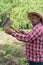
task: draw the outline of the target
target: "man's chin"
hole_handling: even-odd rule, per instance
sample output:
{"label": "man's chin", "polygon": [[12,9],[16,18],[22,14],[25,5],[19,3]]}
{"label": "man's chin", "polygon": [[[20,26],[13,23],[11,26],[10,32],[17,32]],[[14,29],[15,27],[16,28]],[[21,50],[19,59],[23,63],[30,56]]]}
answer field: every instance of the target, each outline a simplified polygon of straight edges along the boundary
{"label": "man's chin", "polygon": [[33,26],[36,24],[32,23]]}

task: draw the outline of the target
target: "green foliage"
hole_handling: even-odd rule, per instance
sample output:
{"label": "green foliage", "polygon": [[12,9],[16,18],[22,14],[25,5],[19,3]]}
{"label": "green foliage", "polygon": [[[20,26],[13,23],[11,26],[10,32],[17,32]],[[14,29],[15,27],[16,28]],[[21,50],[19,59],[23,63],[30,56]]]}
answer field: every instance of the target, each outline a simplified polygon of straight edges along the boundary
{"label": "green foliage", "polygon": [[[33,12],[31,11],[41,13],[43,16],[43,0],[39,1],[41,0],[24,0],[26,1],[22,0],[0,0],[0,13],[3,15],[0,15],[0,20],[1,18],[0,22],[2,22],[5,17],[10,13],[10,15],[11,19],[15,22],[13,22],[13,26],[17,28],[27,29],[31,29],[32,28],[32,24],[30,22],[27,17],[27,13],[29,12]],[[28,25],[28,26],[27,27],[27,25]]]}
{"label": "green foliage", "polygon": [[11,9],[12,6],[11,1],[12,0],[0,0],[0,13],[6,13],[10,10],[8,9]]}
{"label": "green foliage", "polygon": [[7,43],[5,45],[4,51],[5,49],[5,56],[9,57],[12,56],[18,57],[21,56],[22,52],[22,50],[16,45],[11,45]]}
{"label": "green foliage", "polygon": [[[25,0],[25,1],[24,0],[16,0],[16,3],[15,4],[16,4],[16,6],[12,8],[12,11],[11,11],[11,18],[14,20],[14,26],[17,25],[17,28],[19,23],[19,28],[23,28],[23,29],[31,29],[32,27],[31,23],[28,21],[28,19],[27,19],[27,14],[28,12],[35,11],[35,12],[39,12],[40,13],[43,14],[43,11],[42,10],[43,8],[42,7],[43,7],[43,3],[42,2],[43,2],[43,0],[40,1],[40,0],[37,0],[35,1],[35,0]],[[26,26],[27,23],[29,25],[29,27]],[[15,23],[18,22],[18,24]],[[15,1],[14,2],[15,2]]]}
{"label": "green foliage", "polygon": [[28,63],[28,60],[25,58],[21,58],[22,65],[26,65],[24,64]]}

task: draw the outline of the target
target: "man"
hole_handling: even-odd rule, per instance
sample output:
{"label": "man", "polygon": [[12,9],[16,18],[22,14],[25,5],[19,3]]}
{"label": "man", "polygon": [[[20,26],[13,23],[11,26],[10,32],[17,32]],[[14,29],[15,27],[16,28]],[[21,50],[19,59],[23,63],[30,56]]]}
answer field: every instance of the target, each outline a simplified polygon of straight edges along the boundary
{"label": "man", "polygon": [[32,31],[28,32],[30,33],[24,33],[26,32],[22,31],[17,32],[10,28],[5,30],[6,33],[11,35],[15,37],[16,39],[17,37],[17,40],[26,42],[26,57],[29,61],[29,63],[28,61],[29,65],[43,65],[43,27],[42,23],[43,25],[43,20],[42,16],[38,13],[34,12],[30,12],[29,14],[28,12],[28,17],[32,23],[33,27]]}

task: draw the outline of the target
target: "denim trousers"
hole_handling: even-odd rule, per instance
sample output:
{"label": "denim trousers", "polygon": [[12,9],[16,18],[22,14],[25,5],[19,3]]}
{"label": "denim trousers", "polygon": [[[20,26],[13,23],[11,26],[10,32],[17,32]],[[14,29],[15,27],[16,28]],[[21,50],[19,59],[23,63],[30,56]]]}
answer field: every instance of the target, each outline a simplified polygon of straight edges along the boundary
{"label": "denim trousers", "polygon": [[28,61],[28,64],[31,65],[43,65],[43,62],[36,62]]}

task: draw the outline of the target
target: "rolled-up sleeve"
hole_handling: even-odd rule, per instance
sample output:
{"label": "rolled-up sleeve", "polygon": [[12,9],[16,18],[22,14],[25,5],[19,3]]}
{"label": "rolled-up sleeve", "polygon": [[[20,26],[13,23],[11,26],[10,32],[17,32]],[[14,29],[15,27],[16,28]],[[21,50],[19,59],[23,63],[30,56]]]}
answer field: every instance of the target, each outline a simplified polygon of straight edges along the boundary
{"label": "rolled-up sleeve", "polygon": [[27,34],[23,34],[15,32],[12,33],[12,36],[16,37],[19,41],[30,42],[31,42],[37,38],[40,34],[40,28],[32,28],[34,29]]}

